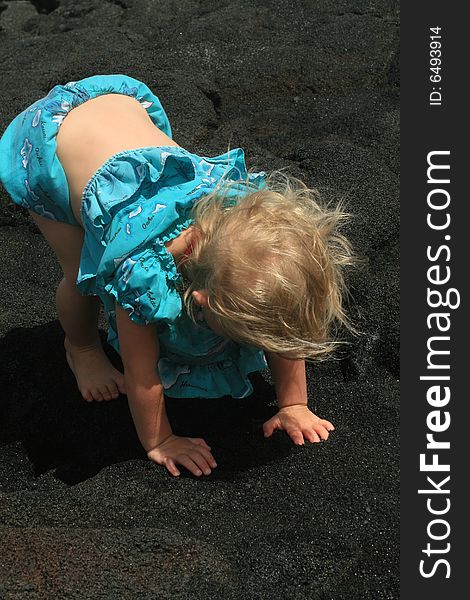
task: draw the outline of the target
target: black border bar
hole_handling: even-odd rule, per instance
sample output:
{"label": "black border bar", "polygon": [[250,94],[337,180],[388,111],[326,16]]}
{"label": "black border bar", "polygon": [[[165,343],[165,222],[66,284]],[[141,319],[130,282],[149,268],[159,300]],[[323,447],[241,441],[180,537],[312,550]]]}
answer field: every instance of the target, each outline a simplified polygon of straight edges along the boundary
{"label": "black border bar", "polygon": [[401,599],[461,598],[466,594],[468,541],[467,491],[470,426],[469,412],[470,398],[465,379],[470,370],[468,303],[470,268],[470,164],[467,138],[470,106],[465,91],[468,86],[467,44],[469,24],[465,14],[466,4],[431,0],[424,2],[402,2],[401,7],[401,543]]}

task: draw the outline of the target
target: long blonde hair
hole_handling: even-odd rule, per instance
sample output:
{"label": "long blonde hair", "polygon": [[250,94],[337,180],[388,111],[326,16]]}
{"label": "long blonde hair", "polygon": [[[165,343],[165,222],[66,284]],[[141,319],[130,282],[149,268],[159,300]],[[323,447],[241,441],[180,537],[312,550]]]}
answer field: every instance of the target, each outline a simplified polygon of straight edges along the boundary
{"label": "long blonde hair", "polygon": [[234,182],[226,181],[210,194],[198,199],[192,207],[193,226],[199,236],[192,253],[183,261],[189,284],[183,294],[183,302],[190,317],[197,326],[193,291],[205,290],[208,295],[208,308],[218,328],[228,337],[239,343],[251,345],[289,359],[322,360],[340,343],[333,338],[333,328],[343,324],[350,332],[357,332],[343,310],[343,298],[347,291],[343,269],[360,262],[347,239],[338,229],[352,216],[344,211],[341,201],[332,207],[324,203],[316,189],[308,188],[301,180],[278,169],[266,175],[265,188],[253,189],[248,176],[245,183],[247,192],[230,205],[226,200]]}

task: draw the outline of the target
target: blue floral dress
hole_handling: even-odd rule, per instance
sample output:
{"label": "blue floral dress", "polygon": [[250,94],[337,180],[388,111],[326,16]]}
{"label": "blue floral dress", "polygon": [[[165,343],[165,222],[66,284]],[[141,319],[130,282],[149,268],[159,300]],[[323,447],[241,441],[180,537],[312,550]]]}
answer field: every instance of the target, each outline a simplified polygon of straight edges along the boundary
{"label": "blue floral dress", "polygon": [[[254,391],[246,374],[267,368],[265,353],[260,349],[235,343],[215,334],[203,320],[196,326],[185,312],[180,293],[182,278],[171,255],[164,245],[193,223],[189,213],[196,199],[210,192],[223,179],[237,181],[226,197],[234,202],[249,191],[245,184],[247,174],[243,150],[238,148],[216,157],[197,156],[178,146],[136,148],[113,155],[95,172],[85,187],[82,198],[81,213],[85,234],[77,285],[82,294],[100,296],[109,326],[108,341],[120,354],[115,315],[115,302],[130,312],[130,318],[139,324],[157,323],[160,346],[160,357],[157,367],[167,395],[174,397],[219,397],[228,395],[241,399]],[[70,203],[70,195],[65,172],[57,156],[56,135],[69,110],[103,94],[115,93],[130,96],[141,104],[154,124],[172,139],[172,132],[169,120],[159,99],[145,83],[125,74],[101,74],[54,86],[44,98],[39,99],[14,118],[0,139],[0,180],[14,202],[46,218],[77,225]],[[264,186],[264,172],[250,174],[250,186],[255,190]]]}

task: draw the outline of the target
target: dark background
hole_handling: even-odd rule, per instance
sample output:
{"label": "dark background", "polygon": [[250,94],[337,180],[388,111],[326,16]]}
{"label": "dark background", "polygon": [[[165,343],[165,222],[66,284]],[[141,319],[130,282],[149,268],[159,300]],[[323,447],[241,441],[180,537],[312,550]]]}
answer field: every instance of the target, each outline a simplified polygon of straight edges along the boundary
{"label": "dark background", "polygon": [[[399,296],[399,17],[397,1],[223,1],[97,0],[44,2],[0,1],[0,7],[0,132],[20,112],[55,86],[96,74],[123,73],[144,81],[160,98],[170,119],[175,140],[189,151],[209,156],[225,152],[228,145],[245,149],[247,166],[267,171],[288,165],[289,171],[331,198],[344,198],[355,218],[346,231],[366,265],[349,276],[353,298],[348,304],[351,315],[364,334],[332,361],[308,367],[310,408],[337,426],[327,443],[294,447],[282,431],[265,441],[260,426],[275,410],[269,370],[252,376],[255,393],[245,400],[166,400],[175,433],[205,437],[219,465],[210,477],[200,479],[186,475],[176,478],[147,460],[137,439],[125,397],[109,403],[83,402],[65,358],[62,331],[55,312],[55,290],[61,278],[58,262],[23,208],[15,206],[0,188],[0,335],[0,479],[0,597],[129,598],[225,598],[393,599],[399,597]],[[120,368],[119,357],[107,346],[110,358]]]}

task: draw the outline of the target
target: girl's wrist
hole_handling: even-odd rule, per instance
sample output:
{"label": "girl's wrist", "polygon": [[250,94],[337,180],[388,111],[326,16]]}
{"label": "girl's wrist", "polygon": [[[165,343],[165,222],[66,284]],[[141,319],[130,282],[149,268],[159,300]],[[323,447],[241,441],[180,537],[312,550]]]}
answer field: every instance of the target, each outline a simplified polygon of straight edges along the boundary
{"label": "girl's wrist", "polygon": [[296,403],[285,404],[279,405],[278,412],[289,410],[287,409],[295,409],[300,407],[307,408],[308,408],[307,402],[298,402]]}
{"label": "girl's wrist", "polygon": [[[158,442],[154,442],[145,446],[144,447],[145,450],[147,455],[157,448],[162,444],[167,441],[170,437],[174,435],[172,431],[167,435],[162,437]],[[147,450],[146,446],[151,446]]]}

